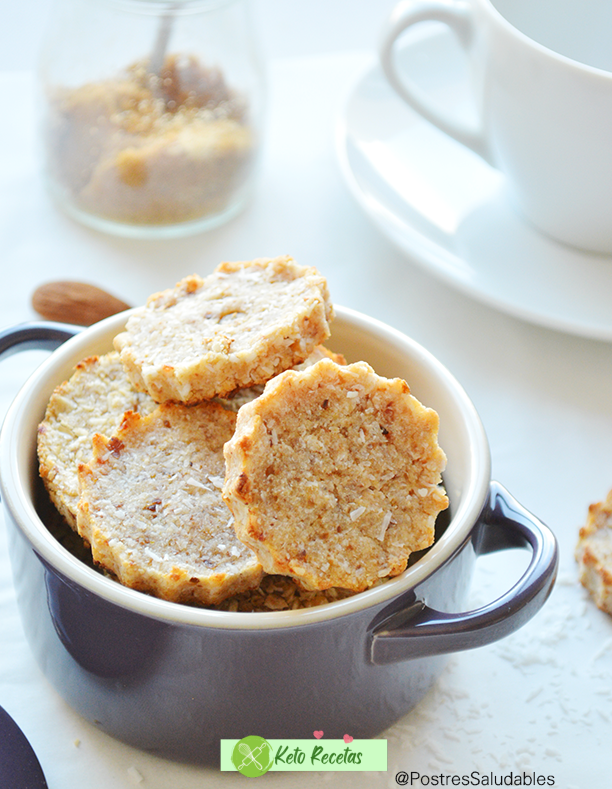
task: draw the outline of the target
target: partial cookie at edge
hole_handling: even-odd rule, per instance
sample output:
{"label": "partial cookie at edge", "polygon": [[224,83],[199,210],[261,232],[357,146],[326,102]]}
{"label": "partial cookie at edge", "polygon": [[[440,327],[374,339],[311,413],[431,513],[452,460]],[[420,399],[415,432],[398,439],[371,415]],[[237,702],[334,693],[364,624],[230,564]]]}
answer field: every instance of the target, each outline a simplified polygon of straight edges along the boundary
{"label": "partial cookie at edge", "polygon": [[586,523],[580,530],[575,556],[579,566],[579,580],[588,591],[598,607],[609,614],[612,614],[612,489],[604,501],[590,504]]}

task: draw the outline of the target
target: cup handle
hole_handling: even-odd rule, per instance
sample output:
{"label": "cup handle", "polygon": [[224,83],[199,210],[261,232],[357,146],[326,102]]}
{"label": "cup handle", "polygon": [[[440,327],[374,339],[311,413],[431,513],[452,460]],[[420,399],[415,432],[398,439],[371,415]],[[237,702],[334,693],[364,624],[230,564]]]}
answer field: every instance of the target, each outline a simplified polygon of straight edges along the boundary
{"label": "cup handle", "polygon": [[48,350],[52,351],[68,339],[78,333],[83,328],[74,325],[55,322],[41,321],[39,322],[29,322],[15,325],[0,331],[0,357],[11,355],[24,350],[33,349]]}
{"label": "cup handle", "polygon": [[492,603],[465,613],[443,613],[428,607],[424,601],[417,599],[409,609],[393,615],[379,626],[372,636],[370,646],[371,662],[382,665],[404,660],[432,656],[484,646],[508,635],[522,626],[541,608],[553,588],[558,565],[558,551],[555,537],[547,527],[524,508],[498,482],[491,482],[488,502],[471,535],[473,547],[477,556],[501,550],[520,547],[531,548],[532,554],[529,566],[511,589]]}
{"label": "cup handle", "polygon": [[424,21],[437,21],[446,24],[456,35],[461,45],[469,56],[475,29],[472,9],[469,3],[459,0],[405,0],[395,7],[383,30],[379,53],[381,65],[390,84],[401,98],[426,119],[448,135],[475,152],[488,162],[492,164],[488,145],[482,130],[482,121],[476,127],[472,128],[456,119],[447,116],[442,109],[434,104],[422,90],[399,75],[394,55],[394,46],[398,38],[407,28]]}

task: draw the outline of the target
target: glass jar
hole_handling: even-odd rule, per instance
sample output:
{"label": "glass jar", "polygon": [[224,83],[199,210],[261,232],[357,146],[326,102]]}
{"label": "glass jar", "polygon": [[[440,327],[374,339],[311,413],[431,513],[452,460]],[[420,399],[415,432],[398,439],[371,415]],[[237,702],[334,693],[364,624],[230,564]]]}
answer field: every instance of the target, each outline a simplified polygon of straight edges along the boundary
{"label": "glass jar", "polygon": [[42,148],[45,176],[50,193],[67,212],[89,226],[120,235],[151,238],[184,235],[217,226],[237,213],[245,204],[252,190],[261,143],[265,93],[265,82],[247,0],[58,0],[54,6],[39,61]]}

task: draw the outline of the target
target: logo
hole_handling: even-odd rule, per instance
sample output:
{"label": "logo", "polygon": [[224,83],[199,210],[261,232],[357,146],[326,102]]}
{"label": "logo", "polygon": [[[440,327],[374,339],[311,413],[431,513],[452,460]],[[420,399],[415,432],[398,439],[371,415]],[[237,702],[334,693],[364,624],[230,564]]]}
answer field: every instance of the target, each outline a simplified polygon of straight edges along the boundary
{"label": "logo", "polygon": [[274,761],[272,746],[263,738],[255,735],[251,735],[244,738],[237,742],[232,751],[231,761],[238,772],[248,777],[257,777],[266,773],[272,766]]}
{"label": "logo", "polygon": [[220,739],[220,770],[225,771],[237,771],[248,777],[257,777],[271,771],[387,771],[387,741],[380,739],[365,740],[361,739],[354,739],[352,735],[346,734],[341,738],[324,738],[324,730],[314,730],[312,739],[266,739],[260,736],[251,735],[240,740]]}

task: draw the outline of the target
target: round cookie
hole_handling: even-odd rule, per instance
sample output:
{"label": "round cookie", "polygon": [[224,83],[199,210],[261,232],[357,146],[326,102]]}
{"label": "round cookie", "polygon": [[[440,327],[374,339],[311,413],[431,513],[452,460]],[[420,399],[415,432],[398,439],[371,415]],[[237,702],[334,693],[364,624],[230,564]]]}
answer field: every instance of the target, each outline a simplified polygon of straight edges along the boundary
{"label": "round cookie", "polygon": [[80,497],[77,520],[78,532],[90,544],[94,561],[117,577],[124,585],[174,602],[212,604],[259,585],[263,571],[255,555],[236,538],[232,523],[232,517],[221,496],[224,473],[223,445],[233,434],[236,416],[213,402],[190,407],[177,404],[163,404],[145,418],[128,412],[115,436],[108,439],[97,434],[93,440],[94,454],[92,461],[79,467]]}
{"label": "round cookie", "polygon": [[264,383],[278,373],[306,359],[313,350],[329,336],[329,322],[334,318],[326,281],[314,268],[299,266],[289,257],[223,264],[205,279],[193,275],[179,282],[175,288],[150,296],[145,307],[136,311],[128,320],[125,330],[113,342],[135,387],[149,393],[157,402],[174,401],[190,404],[215,397],[223,397],[234,390]]}
{"label": "round cookie", "polygon": [[95,433],[110,435],[118,428],[126,411],[149,413],[156,407],[156,403],[146,394],[135,390],[120,361],[118,353],[114,351],[99,357],[89,357],[78,364],[69,380],[57,387],[50,398],[43,422],[39,425],[37,441],[40,474],[55,506],[72,528],[76,528],[76,518],[78,499],[78,464],[90,461],[92,454],[92,439]]}
{"label": "round cookie", "polygon": [[380,378],[365,361],[343,367],[325,358],[304,370],[283,372],[267,384],[262,395],[239,409],[235,434],[225,447],[226,473],[223,496],[234,515],[237,536],[256,553],[266,572],[294,576],[306,589],[342,588],[360,592],[384,578],[404,571],[410,554],[433,543],[435,518],[449,504],[440,484],[446,457],[437,442],[438,416],[411,395],[405,380]]}

